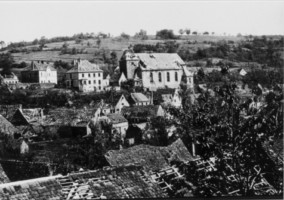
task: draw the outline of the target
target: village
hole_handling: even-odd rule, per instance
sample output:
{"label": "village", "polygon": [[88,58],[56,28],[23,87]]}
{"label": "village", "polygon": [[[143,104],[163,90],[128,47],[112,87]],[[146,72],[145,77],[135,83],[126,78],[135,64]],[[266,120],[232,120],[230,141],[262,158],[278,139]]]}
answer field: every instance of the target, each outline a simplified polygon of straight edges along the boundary
{"label": "village", "polygon": [[[149,34],[143,28],[131,36],[124,32],[117,36],[106,32],[90,33],[78,33],[71,36],[42,37],[34,40],[6,43],[0,40],[0,199],[7,200],[76,200],[143,198],[202,198],[206,197],[223,198],[283,198],[283,129],[284,93],[283,70],[284,56],[283,35],[231,34],[188,28],[182,28],[175,32],[171,29],[155,30],[157,34]],[[83,25],[72,21],[72,27],[84,30]],[[157,20],[147,21],[143,13],[142,19],[148,23]],[[82,24],[91,21],[83,19]],[[142,23],[136,20],[132,25]],[[123,21],[130,24],[131,19]],[[120,19],[120,13],[114,16]],[[117,23],[112,21],[111,27]]]}

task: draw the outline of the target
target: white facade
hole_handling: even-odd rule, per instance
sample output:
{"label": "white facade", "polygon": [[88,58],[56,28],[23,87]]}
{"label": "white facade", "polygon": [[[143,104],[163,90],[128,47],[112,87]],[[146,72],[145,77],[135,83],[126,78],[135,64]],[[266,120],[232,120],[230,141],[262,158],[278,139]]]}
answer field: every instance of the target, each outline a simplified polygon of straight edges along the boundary
{"label": "white facade", "polygon": [[97,71],[99,72],[74,72],[66,74],[67,85],[70,87],[80,88],[79,89],[79,90],[85,92],[98,91],[103,91],[106,86],[104,85],[107,83],[103,83],[103,72],[101,71]]}
{"label": "white facade", "polygon": [[147,70],[142,71],[142,83],[143,87],[148,88],[154,87],[159,88],[166,88],[164,87],[173,88],[178,88],[180,84],[183,73],[182,69],[178,70],[157,70],[145,71]]}
{"label": "white facade", "polygon": [[39,83],[53,83],[57,84],[57,71],[52,70],[48,67],[47,66],[46,70],[38,71],[39,75]]}
{"label": "white facade", "polygon": [[6,75],[2,76],[0,75],[3,82],[4,83],[9,85],[12,84],[17,84],[19,81],[18,77],[13,73],[11,74],[13,75],[4,76]]}

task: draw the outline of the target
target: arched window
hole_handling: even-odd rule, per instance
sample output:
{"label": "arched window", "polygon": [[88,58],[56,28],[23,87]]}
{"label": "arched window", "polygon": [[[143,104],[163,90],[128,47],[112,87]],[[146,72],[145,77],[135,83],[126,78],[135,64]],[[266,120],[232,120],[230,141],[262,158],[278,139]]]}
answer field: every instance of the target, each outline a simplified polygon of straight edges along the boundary
{"label": "arched window", "polygon": [[159,72],[158,75],[159,82],[162,82],[162,79],[161,72]]}
{"label": "arched window", "polygon": [[167,72],[167,81],[170,82],[170,74],[171,73]]}
{"label": "arched window", "polygon": [[153,83],[154,82],[153,78],[153,74],[154,73],[150,72],[150,82]]}
{"label": "arched window", "polygon": [[177,83],[178,79],[178,72],[175,72],[175,80]]}

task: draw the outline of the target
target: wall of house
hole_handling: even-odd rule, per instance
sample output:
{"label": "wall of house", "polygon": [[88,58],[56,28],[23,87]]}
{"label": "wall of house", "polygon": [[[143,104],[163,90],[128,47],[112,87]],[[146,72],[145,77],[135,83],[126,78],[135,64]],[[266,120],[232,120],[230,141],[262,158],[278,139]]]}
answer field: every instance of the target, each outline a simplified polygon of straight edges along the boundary
{"label": "wall of house", "polygon": [[115,107],[115,113],[120,113],[122,108],[125,106],[129,107],[130,106],[128,102],[125,98],[126,97],[122,96],[121,97]]}
{"label": "wall of house", "polygon": [[5,84],[17,84],[19,82],[18,78],[4,78],[3,81]]}
{"label": "wall of house", "polygon": [[[162,70],[160,71],[142,71],[142,81],[143,87],[148,88],[155,86],[155,87],[160,88],[167,88],[165,87],[172,88],[178,88],[180,84],[182,76],[182,70]],[[168,81],[167,77],[167,73],[171,74],[170,75],[170,80]],[[175,76],[175,75],[176,71],[178,75],[178,79],[176,81]],[[153,82],[152,84],[151,80],[151,72],[153,75],[153,79],[152,77]],[[161,80],[159,80],[159,73],[161,73]]]}
{"label": "wall of house", "polygon": [[99,72],[74,73],[66,74],[67,85],[68,83],[69,87],[72,87],[77,88],[81,91],[86,92],[95,91],[99,91],[97,92],[103,91],[106,86],[107,83],[110,83],[107,81],[103,82],[103,74],[101,71]]}
{"label": "wall of house", "polygon": [[57,84],[57,71],[51,71],[48,67],[46,71],[39,71],[39,83],[53,83]]}
{"label": "wall of house", "polygon": [[120,67],[120,72],[124,73],[124,75],[125,75],[127,79],[133,79],[134,77],[135,70],[137,69],[139,64],[139,60],[137,59],[132,59],[134,60],[122,58],[120,61],[119,65]]}
{"label": "wall of house", "polygon": [[114,124],[112,125],[112,129],[116,129],[118,132],[119,133],[121,134],[121,138],[123,141],[126,135],[126,132],[129,126],[128,122],[124,122],[122,123]]}
{"label": "wall of house", "polygon": [[22,82],[25,83],[39,83],[39,71],[22,71],[21,74],[22,78]]}

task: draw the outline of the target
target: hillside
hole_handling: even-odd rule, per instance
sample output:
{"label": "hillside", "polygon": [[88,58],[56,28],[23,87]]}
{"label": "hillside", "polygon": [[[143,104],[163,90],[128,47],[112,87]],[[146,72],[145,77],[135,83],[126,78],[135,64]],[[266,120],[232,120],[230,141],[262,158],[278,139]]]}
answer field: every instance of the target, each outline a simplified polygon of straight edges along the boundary
{"label": "hillside", "polygon": [[[83,40],[79,43],[77,43],[73,40],[74,41],[60,42],[50,43],[46,44],[42,51],[33,51],[32,49],[38,48],[40,45],[33,45],[17,48],[18,50],[23,49],[27,49],[27,52],[11,53],[17,63],[25,62],[29,63],[33,60],[45,60],[52,61],[61,60],[67,62],[71,62],[72,60],[80,58],[90,60],[97,62],[101,62],[98,55],[99,54],[104,51],[109,52],[115,51],[119,59],[122,54],[123,50],[127,49],[130,45],[141,44],[145,44],[154,45],[158,43],[162,43],[169,40],[158,40],[153,36],[149,36],[149,39],[145,40],[136,39],[131,37],[129,40],[118,38],[109,38],[101,39],[101,43],[99,47],[97,44],[97,39],[89,39]],[[193,35],[188,36],[182,36],[181,39],[175,40],[179,45],[179,48],[185,48],[192,52],[196,52],[198,48],[202,48],[201,49],[210,47],[210,44],[206,44],[204,43],[217,42],[223,40],[229,40],[237,42],[243,39],[242,37],[224,36],[213,36]],[[75,54],[62,54],[61,49],[64,43],[66,43],[69,49],[76,48],[81,53]]]}

